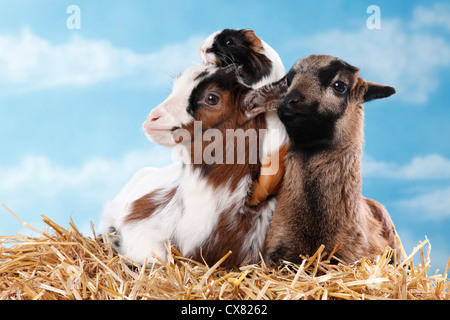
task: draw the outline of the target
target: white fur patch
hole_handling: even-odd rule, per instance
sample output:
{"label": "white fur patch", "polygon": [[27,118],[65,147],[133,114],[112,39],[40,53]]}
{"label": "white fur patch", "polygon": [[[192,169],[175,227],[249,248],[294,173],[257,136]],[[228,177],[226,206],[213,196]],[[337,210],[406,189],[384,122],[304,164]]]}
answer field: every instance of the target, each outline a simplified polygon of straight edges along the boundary
{"label": "white fur patch", "polygon": [[270,111],[265,113],[265,116],[267,128],[267,133],[264,138],[262,144],[262,155],[270,155],[278,151],[281,146],[285,145],[289,142],[289,138],[285,127],[278,117],[276,109],[275,111]]}
{"label": "white fur patch", "polygon": [[143,125],[146,136],[151,141],[164,146],[172,147],[176,144],[171,133],[173,128],[178,128],[191,122],[195,119],[187,112],[190,95],[194,89],[203,78],[196,79],[201,73],[206,72],[209,74],[215,71],[216,67],[207,67],[199,65],[188,69],[181,75],[174,80],[172,91],[168,98],[163,102],[152,110]]}
{"label": "white fur patch", "polygon": [[[107,205],[103,214],[100,232],[107,233],[111,226],[118,230],[120,245],[117,249],[119,253],[139,263],[143,262],[146,257],[149,263],[153,261],[156,253],[163,260],[167,254],[165,244],[171,240],[175,241],[181,253],[186,255],[196,250],[211,234],[217,224],[220,213],[238,204],[238,208],[243,206],[246,198],[249,186],[251,182],[249,177],[244,178],[238,185],[234,192],[230,192],[228,182],[217,189],[213,188],[209,181],[202,177],[200,170],[188,166],[182,167],[179,163],[163,169],[151,170],[146,174],[138,173],[113,202]],[[142,187],[148,192],[160,188],[168,192],[173,188],[177,188],[175,195],[166,206],[160,208],[147,218],[139,221],[124,223],[125,216],[130,213],[128,200],[139,198],[141,192],[135,192]]]}
{"label": "white fur patch", "polygon": [[263,78],[258,82],[251,87],[256,89],[268,84],[278,81],[286,75],[286,71],[281,59],[277,52],[269,45],[261,39],[263,49],[266,56],[268,58],[272,61],[272,69],[269,75]]}
{"label": "white fur patch", "polygon": [[108,233],[111,227],[116,229],[121,226],[125,217],[129,212],[132,202],[158,189],[165,189],[169,190],[177,186],[182,172],[182,163],[176,163],[161,169],[157,168],[144,168],[138,171],[133,177],[114,199],[106,204],[101,217],[98,231],[100,234],[104,234]]}
{"label": "white fur patch", "polygon": [[175,237],[180,249],[183,254],[187,254],[192,252],[202,244],[211,234],[218,221],[220,214],[224,211],[228,210],[235,205],[239,208],[243,206],[246,198],[249,186],[250,178],[246,177],[241,180],[234,192],[230,192],[229,183],[225,183],[215,190],[210,183],[206,179],[202,179],[200,170],[186,170],[184,182],[180,187],[183,191],[183,199],[185,206],[185,211],[176,228]]}
{"label": "white fur patch", "polygon": [[248,252],[248,257],[258,258],[259,253],[261,253],[263,249],[266,236],[277,202],[277,198],[272,198],[267,201],[267,205],[262,211],[258,212],[259,216],[258,218],[254,220],[253,228],[251,230],[246,236],[243,242],[243,252]]}

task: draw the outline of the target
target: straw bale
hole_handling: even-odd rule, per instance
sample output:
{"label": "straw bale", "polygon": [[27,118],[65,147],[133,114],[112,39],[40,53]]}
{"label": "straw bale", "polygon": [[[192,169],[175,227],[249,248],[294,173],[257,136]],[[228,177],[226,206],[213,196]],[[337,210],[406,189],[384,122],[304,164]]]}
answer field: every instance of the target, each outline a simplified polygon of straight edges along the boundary
{"label": "straw bale", "polygon": [[[67,230],[43,215],[46,228],[42,231],[22,223],[38,232],[39,237],[31,237],[19,234],[12,236],[0,236],[0,299],[13,300],[102,300],[106,299],[193,300],[215,299],[226,300],[276,300],[309,299],[334,300],[338,299],[351,300],[403,299],[414,300],[450,300],[448,274],[450,259],[443,274],[428,275],[430,267],[430,248],[428,240],[419,243],[408,256],[400,243],[400,252],[395,253],[389,247],[374,262],[364,258],[352,265],[328,263],[334,252],[328,255],[321,246],[311,258],[305,258],[300,265],[287,262],[277,268],[268,267],[264,262],[226,270],[219,265],[234,253],[230,252],[212,266],[185,258],[169,244],[167,260],[142,266],[115,254],[108,243],[103,243],[100,238],[84,236],[71,220]],[[413,258],[420,254],[420,264],[413,264]]]}

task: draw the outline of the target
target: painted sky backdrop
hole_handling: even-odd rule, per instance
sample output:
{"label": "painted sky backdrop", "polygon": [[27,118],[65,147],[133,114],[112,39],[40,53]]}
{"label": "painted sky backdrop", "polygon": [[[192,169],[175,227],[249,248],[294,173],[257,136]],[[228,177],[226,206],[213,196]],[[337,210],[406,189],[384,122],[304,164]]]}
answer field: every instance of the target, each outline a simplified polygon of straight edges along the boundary
{"label": "painted sky backdrop", "polygon": [[[169,95],[173,77],[191,65],[200,63],[199,48],[202,41],[214,31],[226,28],[251,28],[277,51],[288,70],[298,59],[313,53],[335,55],[360,68],[362,78],[397,87],[397,94],[389,99],[366,103],[365,145],[363,163],[363,194],[382,202],[389,211],[408,251],[427,237],[431,243],[432,269],[443,269],[450,254],[450,105],[448,98],[450,74],[450,4],[443,1],[265,1],[203,1],[197,0],[161,1],[129,1],[0,0],[0,200],[24,220],[39,228],[43,227],[40,214],[44,214],[65,227],[71,216],[82,231],[90,235],[90,220],[97,226],[104,202],[114,197],[135,171],[144,166],[166,166],[174,161],[170,150],[148,142],[140,128],[148,113]],[[0,207],[0,234],[28,233],[7,211]],[[378,5],[381,13],[381,29],[368,29],[366,22],[370,15],[366,9],[371,5]],[[69,29],[66,22],[70,15],[65,11],[73,3],[80,8],[80,29]]]}

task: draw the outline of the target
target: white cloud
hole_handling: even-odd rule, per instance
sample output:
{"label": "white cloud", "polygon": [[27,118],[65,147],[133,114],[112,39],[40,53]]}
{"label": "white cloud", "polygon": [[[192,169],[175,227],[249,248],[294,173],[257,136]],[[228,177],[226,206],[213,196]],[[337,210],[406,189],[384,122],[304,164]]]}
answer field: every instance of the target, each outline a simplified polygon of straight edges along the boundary
{"label": "white cloud", "polygon": [[7,204],[10,197],[27,199],[28,204],[38,199],[53,199],[64,193],[71,193],[75,199],[101,202],[116,195],[138,169],[149,166],[158,167],[169,165],[172,161],[170,150],[159,146],[155,146],[146,150],[137,150],[130,152],[119,159],[93,158],[78,166],[67,167],[54,163],[48,158],[40,156],[28,156],[20,163],[14,166],[0,168],[0,202]]}
{"label": "white cloud", "polygon": [[[13,94],[61,86],[87,86],[114,80],[118,80],[131,85],[148,86],[167,85],[167,81],[172,75],[177,74],[193,64],[200,64],[199,48],[204,36],[194,36],[179,43],[167,44],[156,51],[143,54],[137,53],[129,49],[116,47],[107,41],[87,39],[81,36],[75,36],[63,44],[54,44],[34,34],[25,28],[18,36],[0,34],[0,95]],[[0,167],[0,203],[4,203],[25,220],[30,222],[40,220],[40,214],[45,214],[62,224],[69,222],[68,214],[73,211],[82,222],[99,219],[103,202],[114,197],[138,169],[146,166],[163,167],[174,161],[170,150],[160,146],[153,146],[146,150],[136,150],[125,155],[120,159],[93,158],[74,166],[61,165],[44,156],[30,155],[17,164]],[[13,233],[17,225],[0,207],[0,224],[3,232]]]}
{"label": "white cloud", "polygon": [[[78,228],[86,235],[91,235],[90,220],[97,226],[105,203],[114,198],[139,169],[146,167],[165,167],[178,160],[170,149],[156,145],[151,145],[148,149],[131,151],[116,159],[110,159],[99,157],[91,158],[78,165],[67,166],[59,164],[46,157],[33,155],[27,156],[20,162],[14,165],[0,167],[0,203],[4,204],[14,212],[24,221],[41,230],[45,227],[41,217],[42,213],[62,226],[67,226],[72,216]],[[28,234],[31,230],[26,230],[5,210],[0,205],[0,235],[12,234],[16,232],[24,232]]]}
{"label": "white cloud", "polygon": [[[363,164],[363,178],[374,177],[392,179],[403,181],[432,181],[446,184],[450,179],[450,160],[436,154],[422,156],[415,156],[409,163],[402,165],[378,161],[367,155],[364,155]],[[421,193],[406,199],[402,199],[394,202],[394,205],[398,206],[405,212],[417,214],[427,219],[435,219],[450,218],[450,186],[444,187],[437,187],[433,190],[422,191]]]}
{"label": "white cloud", "polygon": [[[27,156],[18,164],[11,166],[0,167],[0,203],[5,204],[23,220],[41,230],[45,227],[40,216],[43,214],[63,226],[67,226],[71,215],[83,234],[91,235],[90,222],[98,223],[105,202],[114,198],[137,171],[144,167],[164,167],[176,160],[169,149],[154,145],[147,150],[137,150],[131,151],[119,159],[92,158],[76,166],[66,166],[56,163],[50,159],[42,156]],[[10,214],[0,206],[0,234],[5,235],[26,231]]]}
{"label": "white cloud", "polygon": [[59,45],[52,44],[46,40],[35,35],[29,29],[23,29],[19,37],[4,35],[0,35],[0,83],[4,87],[26,90],[30,90],[65,85],[74,85],[78,86],[95,84],[104,81],[125,78],[151,85],[157,85],[165,82],[169,75],[180,72],[194,63],[200,63],[198,52],[203,37],[193,37],[181,43],[167,45],[158,51],[146,54],[138,54],[126,48],[118,48],[103,40],[90,40],[77,35],[72,37],[69,42]]}
{"label": "white cloud", "polygon": [[[339,30],[333,30],[313,35],[290,44],[295,48],[306,47],[315,53],[330,54],[339,57],[356,66],[361,68],[361,76],[369,80],[395,86],[397,90],[397,97],[404,101],[420,103],[426,102],[430,94],[436,90],[439,83],[437,76],[439,71],[450,66],[450,43],[444,38],[434,34],[424,32],[420,29],[410,27],[408,23],[400,20],[389,20],[382,17],[381,30],[370,30],[364,26],[359,30],[347,32]],[[446,10],[441,14],[450,16],[450,10]],[[423,23],[419,19],[417,23]]]}
{"label": "white cloud", "polygon": [[424,7],[420,6],[415,9],[413,13],[413,21],[411,25],[415,29],[426,27],[431,27],[435,26],[444,28],[448,31],[450,31],[450,5],[443,3],[435,3],[430,7]]}
{"label": "white cloud", "polygon": [[419,212],[424,218],[429,219],[435,219],[450,218],[450,187],[439,190],[432,191],[428,193],[422,194],[408,199],[397,201],[395,204],[407,210],[411,210],[415,212]]}
{"label": "white cloud", "polygon": [[443,157],[437,154],[432,154],[424,156],[416,156],[408,163],[403,165],[399,165],[395,163],[390,163],[376,160],[368,155],[364,155],[363,164],[363,175],[366,177],[383,177],[407,180],[439,180],[450,179],[450,160]]}

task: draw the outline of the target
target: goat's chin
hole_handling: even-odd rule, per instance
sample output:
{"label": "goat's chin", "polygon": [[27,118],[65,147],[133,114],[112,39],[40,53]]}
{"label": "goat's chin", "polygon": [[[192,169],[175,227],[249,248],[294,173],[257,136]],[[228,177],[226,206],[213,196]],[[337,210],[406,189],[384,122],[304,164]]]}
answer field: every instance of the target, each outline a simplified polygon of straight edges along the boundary
{"label": "goat's chin", "polygon": [[164,130],[148,132],[149,131],[145,130],[146,137],[152,142],[160,145],[168,147],[172,147],[176,145],[176,144],[173,138],[172,131],[170,130]]}

